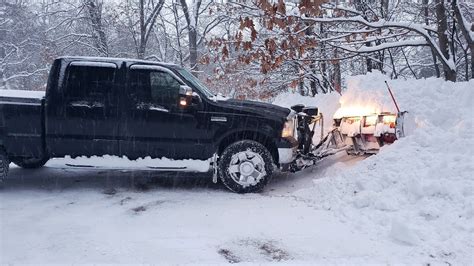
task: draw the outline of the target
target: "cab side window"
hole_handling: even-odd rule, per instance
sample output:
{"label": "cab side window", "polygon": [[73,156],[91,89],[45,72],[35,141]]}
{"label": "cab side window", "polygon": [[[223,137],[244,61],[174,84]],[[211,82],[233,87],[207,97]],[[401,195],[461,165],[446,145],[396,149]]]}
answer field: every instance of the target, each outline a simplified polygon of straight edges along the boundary
{"label": "cab side window", "polygon": [[113,85],[115,72],[114,68],[91,66],[76,66],[72,65],[68,67],[68,73],[66,85],[65,97],[69,102],[78,101],[97,102],[105,104],[105,102],[111,92]]}
{"label": "cab side window", "polygon": [[180,84],[174,77],[167,73],[163,72],[151,72],[150,74],[151,92],[151,96],[154,102],[161,104],[166,105],[170,104],[177,105],[179,98],[179,92]]}
{"label": "cab side window", "polygon": [[131,96],[139,102],[151,103],[157,105],[167,108],[176,107],[178,104],[180,83],[173,76],[168,73],[159,71],[138,69],[131,69]]}

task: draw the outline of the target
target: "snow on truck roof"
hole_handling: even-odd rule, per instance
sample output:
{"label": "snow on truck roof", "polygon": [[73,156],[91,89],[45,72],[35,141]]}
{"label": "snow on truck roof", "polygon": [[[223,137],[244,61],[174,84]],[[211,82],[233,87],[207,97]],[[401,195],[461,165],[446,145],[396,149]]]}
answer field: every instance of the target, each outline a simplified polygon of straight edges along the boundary
{"label": "snow on truck roof", "polygon": [[19,90],[14,90],[4,89],[0,89],[0,97],[13,97],[33,99],[40,99],[44,97],[45,96],[45,92],[43,91],[39,91]]}
{"label": "snow on truck roof", "polygon": [[93,62],[97,62],[112,63],[112,62],[117,63],[127,62],[132,63],[136,63],[149,64],[165,66],[172,67],[180,67],[180,66],[176,64],[163,62],[147,60],[128,58],[103,57],[99,57],[77,56],[61,56],[63,57],[59,57],[56,59],[75,60],[81,60]]}

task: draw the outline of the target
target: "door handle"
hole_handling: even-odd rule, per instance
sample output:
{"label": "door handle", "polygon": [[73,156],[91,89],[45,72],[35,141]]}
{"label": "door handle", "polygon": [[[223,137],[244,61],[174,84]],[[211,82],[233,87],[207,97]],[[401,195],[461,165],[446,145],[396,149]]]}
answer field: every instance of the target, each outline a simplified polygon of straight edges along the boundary
{"label": "door handle", "polygon": [[159,112],[169,113],[169,110],[165,108],[161,107],[150,107],[149,109],[150,111]]}
{"label": "door handle", "polygon": [[137,106],[136,104],[136,109],[139,110],[146,110],[156,112],[160,112],[169,113],[169,110],[162,106],[150,104],[138,104]]}
{"label": "door handle", "polygon": [[72,102],[68,105],[71,107],[83,107],[91,109],[96,108],[103,108],[106,106],[102,103],[98,102],[93,102],[80,101],[76,102]]}

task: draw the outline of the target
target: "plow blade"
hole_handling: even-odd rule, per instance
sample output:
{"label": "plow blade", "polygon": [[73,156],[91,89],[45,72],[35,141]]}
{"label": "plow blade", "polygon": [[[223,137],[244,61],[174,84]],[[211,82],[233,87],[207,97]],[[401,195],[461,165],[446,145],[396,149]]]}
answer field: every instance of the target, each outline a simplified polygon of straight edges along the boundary
{"label": "plow blade", "polygon": [[[345,117],[334,119],[333,129],[324,136],[323,119],[323,115],[319,113],[317,108],[305,108],[301,105],[292,107],[292,109],[297,112],[296,121],[297,138],[300,144],[298,150],[298,154],[296,159],[290,167],[291,171],[299,171],[315,164],[319,161],[329,156],[345,151],[349,154],[355,155],[374,154],[378,152],[382,146],[391,144],[396,140],[405,136],[407,131],[406,126],[407,112],[373,114],[373,115]],[[314,135],[318,128],[321,133],[319,142],[314,140]]]}
{"label": "plow blade", "polygon": [[334,119],[334,126],[338,129],[349,154],[359,155],[366,154],[376,154],[383,146],[391,144],[398,139],[405,136],[405,119],[407,112],[399,112],[398,114],[388,113],[376,114],[364,116],[345,117],[337,119]]}

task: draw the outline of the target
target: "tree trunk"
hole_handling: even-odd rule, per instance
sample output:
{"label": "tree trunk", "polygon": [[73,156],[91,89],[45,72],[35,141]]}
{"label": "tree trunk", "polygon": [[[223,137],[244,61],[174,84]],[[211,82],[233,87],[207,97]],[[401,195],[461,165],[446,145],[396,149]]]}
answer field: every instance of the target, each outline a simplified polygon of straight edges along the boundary
{"label": "tree trunk", "polygon": [[190,65],[192,73],[196,76],[198,75],[198,57],[197,44],[198,34],[197,30],[199,9],[202,0],[193,0],[191,4],[192,4],[192,9],[189,9],[188,5],[186,0],[180,0],[180,1],[187,24],[188,28],[189,47],[189,51],[190,55],[189,54]]}
{"label": "tree trunk", "polygon": [[474,78],[474,47],[470,47],[471,61],[471,78]]}
{"label": "tree trunk", "polygon": [[[378,61],[379,62],[375,62],[375,66],[377,70],[378,70],[382,73],[386,73],[384,71],[384,50],[377,52],[375,55]],[[376,45],[380,45],[381,43],[378,39],[376,42]]]}
{"label": "tree trunk", "polygon": [[[341,94],[341,71],[340,62],[339,60],[335,60],[334,65],[334,73],[333,86],[336,91],[340,94]],[[335,48],[334,51],[334,58],[338,58],[339,55],[338,54],[337,48]]]}
{"label": "tree trunk", "polygon": [[101,55],[105,56],[109,56],[109,50],[106,35],[103,27],[102,20],[102,8],[100,4],[98,4],[96,0],[86,0],[86,4],[89,14],[89,18],[93,31],[94,44],[97,49]]}
{"label": "tree trunk", "polygon": [[197,41],[197,32],[195,28],[189,28],[188,34],[189,40],[189,51],[190,55],[189,57],[191,70],[194,75],[197,76],[199,71],[198,66],[198,60]]}
{"label": "tree trunk", "polygon": [[137,56],[138,56],[139,59],[144,59],[145,57],[146,49],[146,45],[142,40],[139,45],[138,52]]}
{"label": "tree trunk", "polygon": [[304,83],[304,82],[301,78],[298,84],[298,89],[299,93],[301,96],[305,96]]}
{"label": "tree trunk", "polygon": [[313,98],[317,93],[318,95],[318,85],[316,76],[317,72],[315,63],[312,63],[310,66],[311,73],[312,73],[310,81],[310,87]]}
{"label": "tree trunk", "polygon": [[174,18],[174,25],[177,39],[176,40],[178,48],[178,56],[180,64],[180,66],[184,67],[183,57],[183,53],[182,49],[180,33],[179,20],[179,16],[177,6],[177,2],[176,4],[173,0],[172,7]]}
{"label": "tree trunk", "polygon": [[[458,24],[465,38],[469,48],[471,57],[471,78],[474,78],[474,40],[472,39],[471,32],[474,31],[474,28],[470,29],[466,27],[469,25],[465,25],[464,20],[464,18],[458,5],[457,0],[453,0],[452,4],[453,6],[454,14],[456,18]],[[470,27],[474,27],[474,25],[473,26]]]}
{"label": "tree trunk", "polygon": [[392,70],[391,78],[396,79],[398,78],[398,76],[394,60],[393,56],[390,50],[391,49],[387,49],[391,62],[392,67],[393,71]]}
{"label": "tree trunk", "polygon": [[[325,59],[327,59],[325,51],[326,51],[326,47],[324,42],[323,42],[319,45],[320,49],[320,58],[323,59],[320,64],[320,70],[322,78],[323,78],[322,87],[321,89],[323,93],[327,93],[328,92],[329,84],[326,77],[327,69],[327,63]],[[324,38],[327,36],[325,30],[323,23],[320,23],[320,35]]]}
{"label": "tree trunk", "polygon": [[[449,40],[447,35],[448,27],[446,9],[445,10],[444,0],[436,0],[436,16],[438,25],[437,30],[439,42],[439,46],[442,53],[447,60],[453,61],[453,58],[451,57]],[[447,66],[443,64],[445,79],[452,81],[456,81],[456,71]]]}
{"label": "tree trunk", "polygon": [[[313,60],[309,65],[309,67],[311,74],[309,77],[309,90],[311,91],[311,95],[314,96],[318,93],[316,78],[317,71],[316,64]],[[306,36],[314,36],[314,25],[308,24],[310,23],[304,23],[307,28],[305,31]],[[314,56],[317,53],[316,48],[311,48],[307,50]]]}
{"label": "tree trunk", "polygon": [[145,39],[146,34],[145,19],[144,0],[139,0],[139,13],[140,19],[139,17],[140,31],[140,37],[139,44],[137,52],[137,55],[139,59],[144,59],[145,55],[146,46]]}
{"label": "tree trunk", "polygon": [[[2,63],[0,65],[0,88],[5,89],[6,89],[7,82],[5,81],[4,66],[3,66],[6,55],[7,52],[4,46],[2,44],[0,47],[0,61],[2,61]],[[3,43],[4,41],[7,37],[7,31],[6,29],[2,27],[0,30],[0,43]]]}
{"label": "tree trunk", "polygon": [[[424,13],[425,23],[427,25],[429,25],[429,5],[428,0],[422,0],[423,9]],[[436,75],[439,79],[440,75],[440,70],[438,65],[437,60],[436,54],[432,47],[430,47],[432,57],[433,61],[433,66],[435,70]]]}
{"label": "tree trunk", "polygon": [[[341,69],[340,60],[338,60],[339,56],[338,49],[336,48],[333,49],[334,53],[333,58],[335,59],[334,66],[334,75],[333,86],[338,93],[341,94],[342,89],[341,81],[342,83],[341,73]],[[337,0],[336,1],[336,6],[340,5],[339,4],[339,1]],[[388,0],[383,0],[381,1],[386,1],[388,6]],[[336,17],[339,17],[339,15],[336,15]]]}
{"label": "tree trunk", "polygon": [[[370,55],[366,57],[366,66],[367,68],[366,67],[367,72],[372,72],[372,59],[370,57]],[[365,43],[367,44],[365,45],[370,47],[370,43]]]}
{"label": "tree trunk", "polygon": [[[4,75],[3,68],[4,67],[0,66],[0,87],[1,89],[5,89],[6,87],[6,82],[4,78]],[[4,47],[0,47],[0,59],[4,60],[3,59],[5,58],[6,54]],[[0,32],[0,36],[5,36],[3,32],[1,30]],[[0,41],[4,41],[2,40],[0,40]]]}

